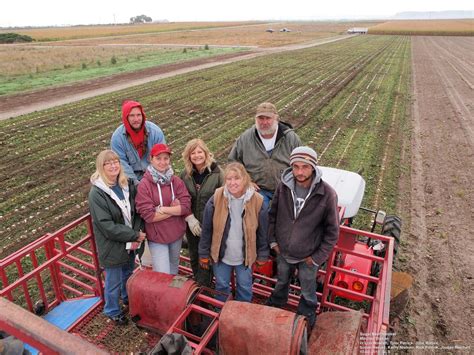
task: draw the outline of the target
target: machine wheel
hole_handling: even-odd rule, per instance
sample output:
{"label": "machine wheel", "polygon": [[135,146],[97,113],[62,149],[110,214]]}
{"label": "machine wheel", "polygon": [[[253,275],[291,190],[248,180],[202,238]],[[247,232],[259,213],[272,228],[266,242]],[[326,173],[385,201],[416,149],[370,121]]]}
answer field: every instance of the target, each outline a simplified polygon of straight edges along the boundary
{"label": "machine wheel", "polygon": [[389,236],[394,238],[394,257],[397,254],[400,242],[401,234],[401,229],[402,223],[401,219],[397,216],[393,215],[387,215],[385,218],[381,234],[385,236]]}
{"label": "machine wheel", "polygon": [[[400,242],[402,221],[398,216],[392,215],[387,215],[384,220],[384,225],[383,223],[381,234],[385,236],[389,236],[394,238],[394,257],[396,257],[398,250]],[[371,276],[378,276],[382,267],[376,262],[374,262],[371,269]],[[385,257],[385,249],[379,252],[375,252],[374,254],[381,257]]]}

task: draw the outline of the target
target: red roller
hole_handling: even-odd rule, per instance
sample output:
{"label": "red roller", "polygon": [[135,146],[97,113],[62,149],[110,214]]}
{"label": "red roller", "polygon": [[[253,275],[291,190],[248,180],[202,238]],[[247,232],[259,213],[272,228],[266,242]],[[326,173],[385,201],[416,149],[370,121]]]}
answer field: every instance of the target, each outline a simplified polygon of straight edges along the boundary
{"label": "red roller", "polygon": [[156,272],[149,270],[139,270],[132,275],[127,283],[127,290],[129,298],[129,310],[131,318],[136,320],[137,325],[152,329],[164,334],[184,310],[188,304],[192,296],[197,290],[197,284],[193,281],[185,277],[172,275]]}
{"label": "red roller", "polygon": [[227,355],[258,354],[289,355],[295,355],[300,353],[300,349],[306,349],[307,345],[306,328],[306,323],[305,318],[288,311],[276,308],[268,307],[263,305],[232,301],[228,301],[224,305],[219,318],[219,344],[220,352]]}

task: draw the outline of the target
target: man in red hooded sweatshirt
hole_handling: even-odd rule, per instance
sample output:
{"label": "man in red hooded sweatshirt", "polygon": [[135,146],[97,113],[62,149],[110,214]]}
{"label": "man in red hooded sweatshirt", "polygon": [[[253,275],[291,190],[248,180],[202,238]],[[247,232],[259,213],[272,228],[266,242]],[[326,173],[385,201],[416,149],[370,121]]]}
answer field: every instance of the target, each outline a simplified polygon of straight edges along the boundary
{"label": "man in red hooded sweatshirt", "polygon": [[144,174],[149,163],[149,156],[152,148],[155,144],[162,143],[166,143],[164,135],[161,129],[154,123],[147,120],[141,104],[135,101],[125,101],[122,106],[122,123],[114,132],[111,139],[111,149],[119,155],[122,167],[129,178],[133,179],[136,185],[140,181]]}

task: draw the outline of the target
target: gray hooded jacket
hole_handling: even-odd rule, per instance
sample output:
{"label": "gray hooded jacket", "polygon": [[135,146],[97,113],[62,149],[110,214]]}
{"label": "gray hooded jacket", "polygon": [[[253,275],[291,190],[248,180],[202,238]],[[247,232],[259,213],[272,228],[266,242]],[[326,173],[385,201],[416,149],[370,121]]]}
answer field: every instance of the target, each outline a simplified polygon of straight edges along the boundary
{"label": "gray hooded jacket", "polygon": [[339,231],[339,219],[337,205],[337,196],[335,190],[328,184],[321,179],[321,169],[316,169],[309,192],[298,214],[296,212],[295,182],[291,167],[283,172],[281,182],[276,189],[269,215],[269,244],[277,243],[283,257],[289,261],[302,260],[311,255],[314,262],[319,265],[326,261],[338,239]]}

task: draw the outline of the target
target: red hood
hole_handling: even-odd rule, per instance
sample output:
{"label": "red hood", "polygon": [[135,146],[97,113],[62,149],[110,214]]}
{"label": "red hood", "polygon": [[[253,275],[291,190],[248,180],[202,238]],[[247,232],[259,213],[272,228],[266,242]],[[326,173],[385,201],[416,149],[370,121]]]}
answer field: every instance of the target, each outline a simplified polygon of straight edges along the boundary
{"label": "red hood", "polygon": [[142,127],[143,127],[146,120],[146,117],[142,106],[139,102],[133,101],[127,101],[123,103],[122,108],[122,121],[127,129],[128,132],[131,128],[128,121],[128,116],[133,108],[138,107],[140,110],[142,114],[143,118],[143,123]]}
{"label": "red hood", "polygon": [[[123,103],[122,110],[122,121],[127,132],[131,139],[134,146],[138,153],[140,158],[144,156],[146,150],[145,139],[145,125],[146,119],[145,114],[142,107],[140,103],[135,101],[127,101]],[[143,120],[141,128],[137,131],[133,130],[129,122],[128,117],[131,111],[134,107],[139,107],[142,114]]]}

